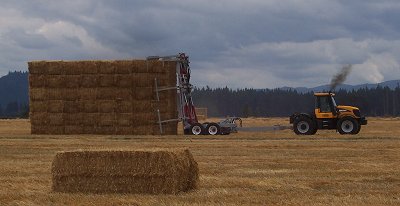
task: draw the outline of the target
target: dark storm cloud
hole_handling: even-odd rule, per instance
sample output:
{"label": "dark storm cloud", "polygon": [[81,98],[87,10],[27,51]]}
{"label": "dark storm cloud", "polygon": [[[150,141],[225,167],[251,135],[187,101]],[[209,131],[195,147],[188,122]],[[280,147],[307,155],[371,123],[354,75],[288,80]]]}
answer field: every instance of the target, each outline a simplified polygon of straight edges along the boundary
{"label": "dark storm cloud", "polygon": [[22,68],[29,59],[48,59],[121,58],[144,57],[148,55],[168,55],[183,51],[188,52],[191,58],[194,83],[201,85],[243,87],[315,86],[328,83],[335,69],[346,64],[352,64],[355,70],[360,70],[349,75],[348,83],[374,82],[394,78],[400,78],[399,63],[400,59],[399,46],[400,29],[397,22],[400,16],[400,2],[387,0],[382,1],[362,0],[306,0],[302,1],[260,0],[250,0],[245,2],[237,0],[212,1],[208,0],[169,1],[89,0],[32,1],[24,0],[18,1],[4,0],[2,5],[0,17],[3,21],[0,25],[0,39],[3,43],[0,55],[9,52],[22,58],[10,60],[0,57],[0,67],[4,74],[11,64]]}

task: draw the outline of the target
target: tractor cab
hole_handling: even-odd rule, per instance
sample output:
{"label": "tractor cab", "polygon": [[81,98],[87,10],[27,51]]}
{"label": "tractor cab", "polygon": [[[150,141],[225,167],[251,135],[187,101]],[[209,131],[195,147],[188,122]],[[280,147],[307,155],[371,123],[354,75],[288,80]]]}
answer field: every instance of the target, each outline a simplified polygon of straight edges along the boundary
{"label": "tractor cab", "polygon": [[333,93],[314,93],[315,99],[315,114],[316,118],[325,118],[329,119],[333,118],[337,118],[338,113],[337,106],[337,105],[334,98],[335,94]]}

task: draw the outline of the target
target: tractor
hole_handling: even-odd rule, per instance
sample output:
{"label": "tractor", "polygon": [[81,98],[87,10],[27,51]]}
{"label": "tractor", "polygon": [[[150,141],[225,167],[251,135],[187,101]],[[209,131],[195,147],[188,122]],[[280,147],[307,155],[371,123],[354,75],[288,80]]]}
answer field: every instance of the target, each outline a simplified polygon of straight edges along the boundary
{"label": "tractor", "polygon": [[347,106],[337,105],[334,98],[335,94],[330,92],[325,93],[314,93],[315,99],[315,105],[314,114],[304,113],[296,113],[290,116],[290,124],[293,124],[293,128],[294,132],[298,135],[314,135],[318,129],[335,129],[341,134],[358,134],[361,128],[361,125],[366,125],[367,121],[365,117],[361,116],[359,108],[351,106]]}

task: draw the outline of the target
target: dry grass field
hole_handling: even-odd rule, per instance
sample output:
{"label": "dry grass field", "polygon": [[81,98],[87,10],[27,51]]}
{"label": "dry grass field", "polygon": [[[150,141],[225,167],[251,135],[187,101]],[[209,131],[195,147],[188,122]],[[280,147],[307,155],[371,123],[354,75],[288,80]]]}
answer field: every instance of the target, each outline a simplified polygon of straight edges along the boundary
{"label": "dry grass field", "polygon": [[[259,133],[243,132],[226,136],[122,136],[62,136],[30,135],[29,122],[25,120],[0,120],[0,205],[400,205],[400,118],[370,118],[369,123],[358,135],[342,136],[333,131],[320,131],[314,136],[295,136],[291,130],[263,132]],[[56,193],[51,191],[51,162],[58,151],[82,149],[116,149],[170,148],[183,147],[189,148],[200,166],[200,184],[198,190],[177,195],[87,194],[72,194]],[[250,118],[243,121],[244,126],[258,126],[279,124],[286,125],[289,120],[280,118],[272,118],[254,119]]]}

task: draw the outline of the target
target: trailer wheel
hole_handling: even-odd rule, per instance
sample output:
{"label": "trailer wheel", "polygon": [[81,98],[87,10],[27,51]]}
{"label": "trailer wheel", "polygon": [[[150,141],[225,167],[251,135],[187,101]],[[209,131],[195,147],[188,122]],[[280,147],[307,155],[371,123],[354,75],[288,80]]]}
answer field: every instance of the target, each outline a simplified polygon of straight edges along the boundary
{"label": "trailer wheel", "polygon": [[191,125],[190,130],[191,134],[194,135],[199,135],[203,134],[203,132],[204,128],[203,128],[202,124],[198,123],[195,123]]}
{"label": "trailer wheel", "polygon": [[294,131],[297,135],[310,135],[315,134],[315,133],[317,129],[310,118],[304,117],[300,116],[302,117],[300,117],[294,121],[293,127]]}
{"label": "trailer wheel", "polygon": [[206,128],[206,130],[207,134],[212,135],[217,135],[221,134],[221,130],[220,126],[216,123],[209,123]]}
{"label": "trailer wheel", "polygon": [[345,117],[343,118],[339,119],[337,127],[340,134],[355,134],[359,132],[360,125],[357,122],[354,118],[350,117]]}

